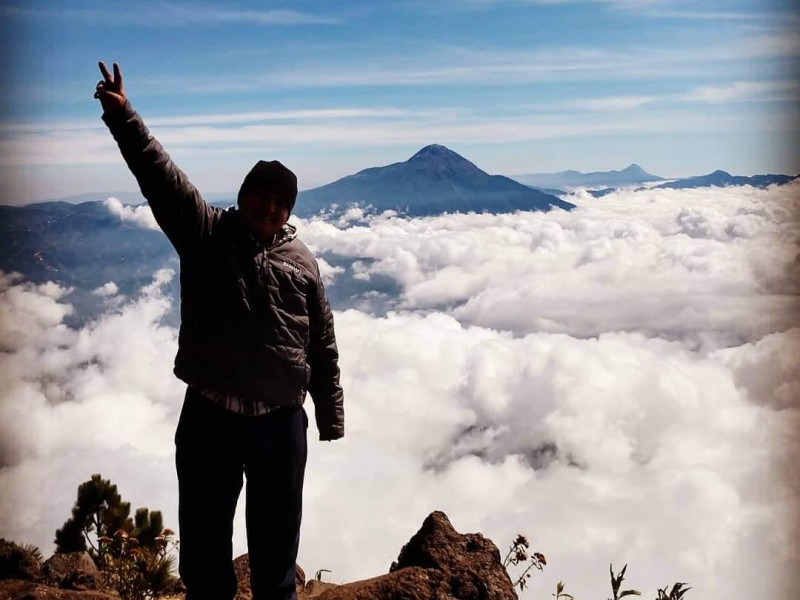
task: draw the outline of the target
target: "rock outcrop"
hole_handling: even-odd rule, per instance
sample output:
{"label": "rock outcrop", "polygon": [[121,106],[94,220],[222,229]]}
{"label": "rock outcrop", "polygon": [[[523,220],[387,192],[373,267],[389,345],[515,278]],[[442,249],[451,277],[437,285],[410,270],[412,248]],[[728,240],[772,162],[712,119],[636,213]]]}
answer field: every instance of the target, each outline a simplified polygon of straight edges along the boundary
{"label": "rock outcrop", "polygon": [[9,568],[10,564],[3,555],[3,563],[0,568],[4,575],[5,581],[0,582],[0,600],[118,600],[119,596],[102,589],[102,576],[89,555],[83,552],[55,554],[39,568],[22,572],[10,572]]}
{"label": "rock outcrop", "polygon": [[428,515],[420,529],[402,549],[397,561],[393,564],[389,574],[332,588],[317,596],[319,600],[517,600],[510,578],[502,565],[499,551],[492,541],[479,534],[460,534],[456,532],[446,515],[437,511]]}

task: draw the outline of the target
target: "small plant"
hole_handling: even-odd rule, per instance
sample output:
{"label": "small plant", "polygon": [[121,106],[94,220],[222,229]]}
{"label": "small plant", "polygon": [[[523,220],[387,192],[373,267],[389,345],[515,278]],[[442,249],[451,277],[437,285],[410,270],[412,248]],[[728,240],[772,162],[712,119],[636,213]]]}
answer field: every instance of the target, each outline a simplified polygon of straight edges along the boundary
{"label": "small plant", "polygon": [[317,569],[315,576],[315,580],[321,582],[322,580],[322,574],[325,573],[331,573],[332,571],[328,569],[319,569],[318,571]]}
{"label": "small plant", "polygon": [[624,581],[624,575],[627,568],[627,564],[623,566],[622,570],[615,576],[613,569],[613,563],[610,567],[611,583],[613,595],[613,600],[619,600],[624,597],[632,595],[641,595],[640,591],[630,589],[619,592],[623,579]]}
{"label": "small plant", "polygon": [[673,585],[668,595],[666,587],[658,590],[658,595],[656,600],[682,600],[685,593],[692,588],[688,587],[683,587],[688,584],[678,582]]}
{"label": "small plant", "polygon": [[174,581],[172,574],[174,563],[174,557],[171,553],[177,546],[178,542],[173,539],[174,532],[167,529],[153,539],[155,549],[142,545],[137,538],[130,535],[125,530],[118,530],[113,537],[104,536],[98,537],[100,565],[105,585],[116,590],[124,600],[149,600],[167,589]]}
{"label": "small plant", "polygon": [[[526,537],[520,534],[512,542],[502,564],[508,573],[508,566],[516,566],[524,563],[528,565],[514,582],[512,577],[513,587],[523,591],[528,585],[527,581],[530,577],[530,570],[535,568],[541,571],[546,564],[545,556],[538,552],[528,553],[530,545]],[[627,564],[623,566],[619,573],[615,574],[611,563],[609,568],[613,598],[608,600],[620,600],[628,596],[641,596],[641,592],[633,589],[621,590],[627,568]],[[686,592],[690,589],[687,584],[678,582],[674,584],[668,593],[667,587],[658,590],[658,597],[654,600],[682,600]],[[556,591],[550,595],[557,600],[575,600],[574,596],[565,592],[565,584],[560,580],[556,587]]]}
{"label": "small plant", "polygon": [[559,581],[557,585],[556,592],[555,594],[550,594],[558,600],[563,598],[569,600],[574,600],[574,597],[572,595],[565,592],[564,591],[565,586],[563,582]]}
{"label": "small plant", "polygon": [[514,588],[519,587],[521,592],[527,587],[531,569],[535,568],[541,571],[546,564],[545,556],[539,552],[534,552],[529,555],[528,552],[530,545],[526,537],[519,533],[510,546],[509,551],[503,561],[503,566],[508,571],[508,566],[516,566],[522,564],[527,564],[527,566],[512,584]]}

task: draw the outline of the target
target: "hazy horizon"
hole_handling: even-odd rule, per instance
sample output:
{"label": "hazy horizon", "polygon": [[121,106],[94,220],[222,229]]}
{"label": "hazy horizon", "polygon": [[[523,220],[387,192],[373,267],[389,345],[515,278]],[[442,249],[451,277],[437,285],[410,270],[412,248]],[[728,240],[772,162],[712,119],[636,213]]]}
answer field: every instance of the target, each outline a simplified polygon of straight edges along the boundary
{"label": "hazy horizon", "polygon": [[381,4],[359,1],[336,7],[320,0],[264,5],[250,0],[196,6],[177,1],[151,0],[122,8],[93,0],[74,6],[51,0],[32,4],[11,0],[0,5],[7,51],[0,83],[0,203],[18,204],[100,190],[135,191],[135,186],[100,118],[100,104],[92,98],[99,60],[120,62],[131,102],[197,187],[208,194],[235,189],[257,159],[278,158],[298,174],[301,189],[310,189],[365,168],[404,160],[425,144],[440,143],[469,158],[489,173],[507,175],[578,170],[584,172],[618,169],[635,162],[664,177],[699,175],[720,169],[740,175],[800,172],[800,158],[793,150],[798,128],[798,13],[788,0],[713,0],[699,8],[683,0],[571,0],[404,2]]}

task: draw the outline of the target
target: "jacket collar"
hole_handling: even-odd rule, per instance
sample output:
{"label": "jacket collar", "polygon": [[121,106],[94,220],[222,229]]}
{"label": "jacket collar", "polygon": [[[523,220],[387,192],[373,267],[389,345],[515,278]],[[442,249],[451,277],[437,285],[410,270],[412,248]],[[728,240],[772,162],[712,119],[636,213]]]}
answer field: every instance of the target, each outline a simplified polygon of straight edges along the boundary
{"label": "jacket collar", "polygon": [[252,235],[242,222],[240,212],[237,207],[231,207],[227,210],[233,215],[241,230],[256,249],[260,251],[273,249],[292,240],[296,237],[297,233],[296,227],[292,224],[286,223],[270,245],[265,245]]}

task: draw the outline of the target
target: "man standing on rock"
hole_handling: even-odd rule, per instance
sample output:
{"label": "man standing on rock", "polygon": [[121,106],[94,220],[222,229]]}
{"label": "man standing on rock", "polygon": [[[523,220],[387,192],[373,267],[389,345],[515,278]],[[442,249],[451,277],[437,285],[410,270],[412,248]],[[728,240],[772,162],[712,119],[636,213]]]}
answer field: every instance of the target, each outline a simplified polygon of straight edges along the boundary
{"label": "man standing on rock", "polygon": [[302,406],[307,392],[311,393],[320,440],[335,440],[344,436],[343,398],[332,316],[316,260],[287,221],[297,196],[297,177],[278,161],[259,161],[245,177],[238,195],[238,207],[225,210],[209,206],[148,130],[125,96],[121,72],[116,62],[111,75],[103,62],[98,63],[103,76],[96,89],[106,122],[158,223],[180,257],[181,322],[174,374],[188,385],[175,439],[179,488],[180,574],[187,588],[187,600],[229,600],[235,596],[237,583],[232,564],[233,517],[245,474],[246,478],[246,520],[252,591],[255,600],[295,600],[295,564],[299,542],[303,482],[307,452],[307,416]]}

